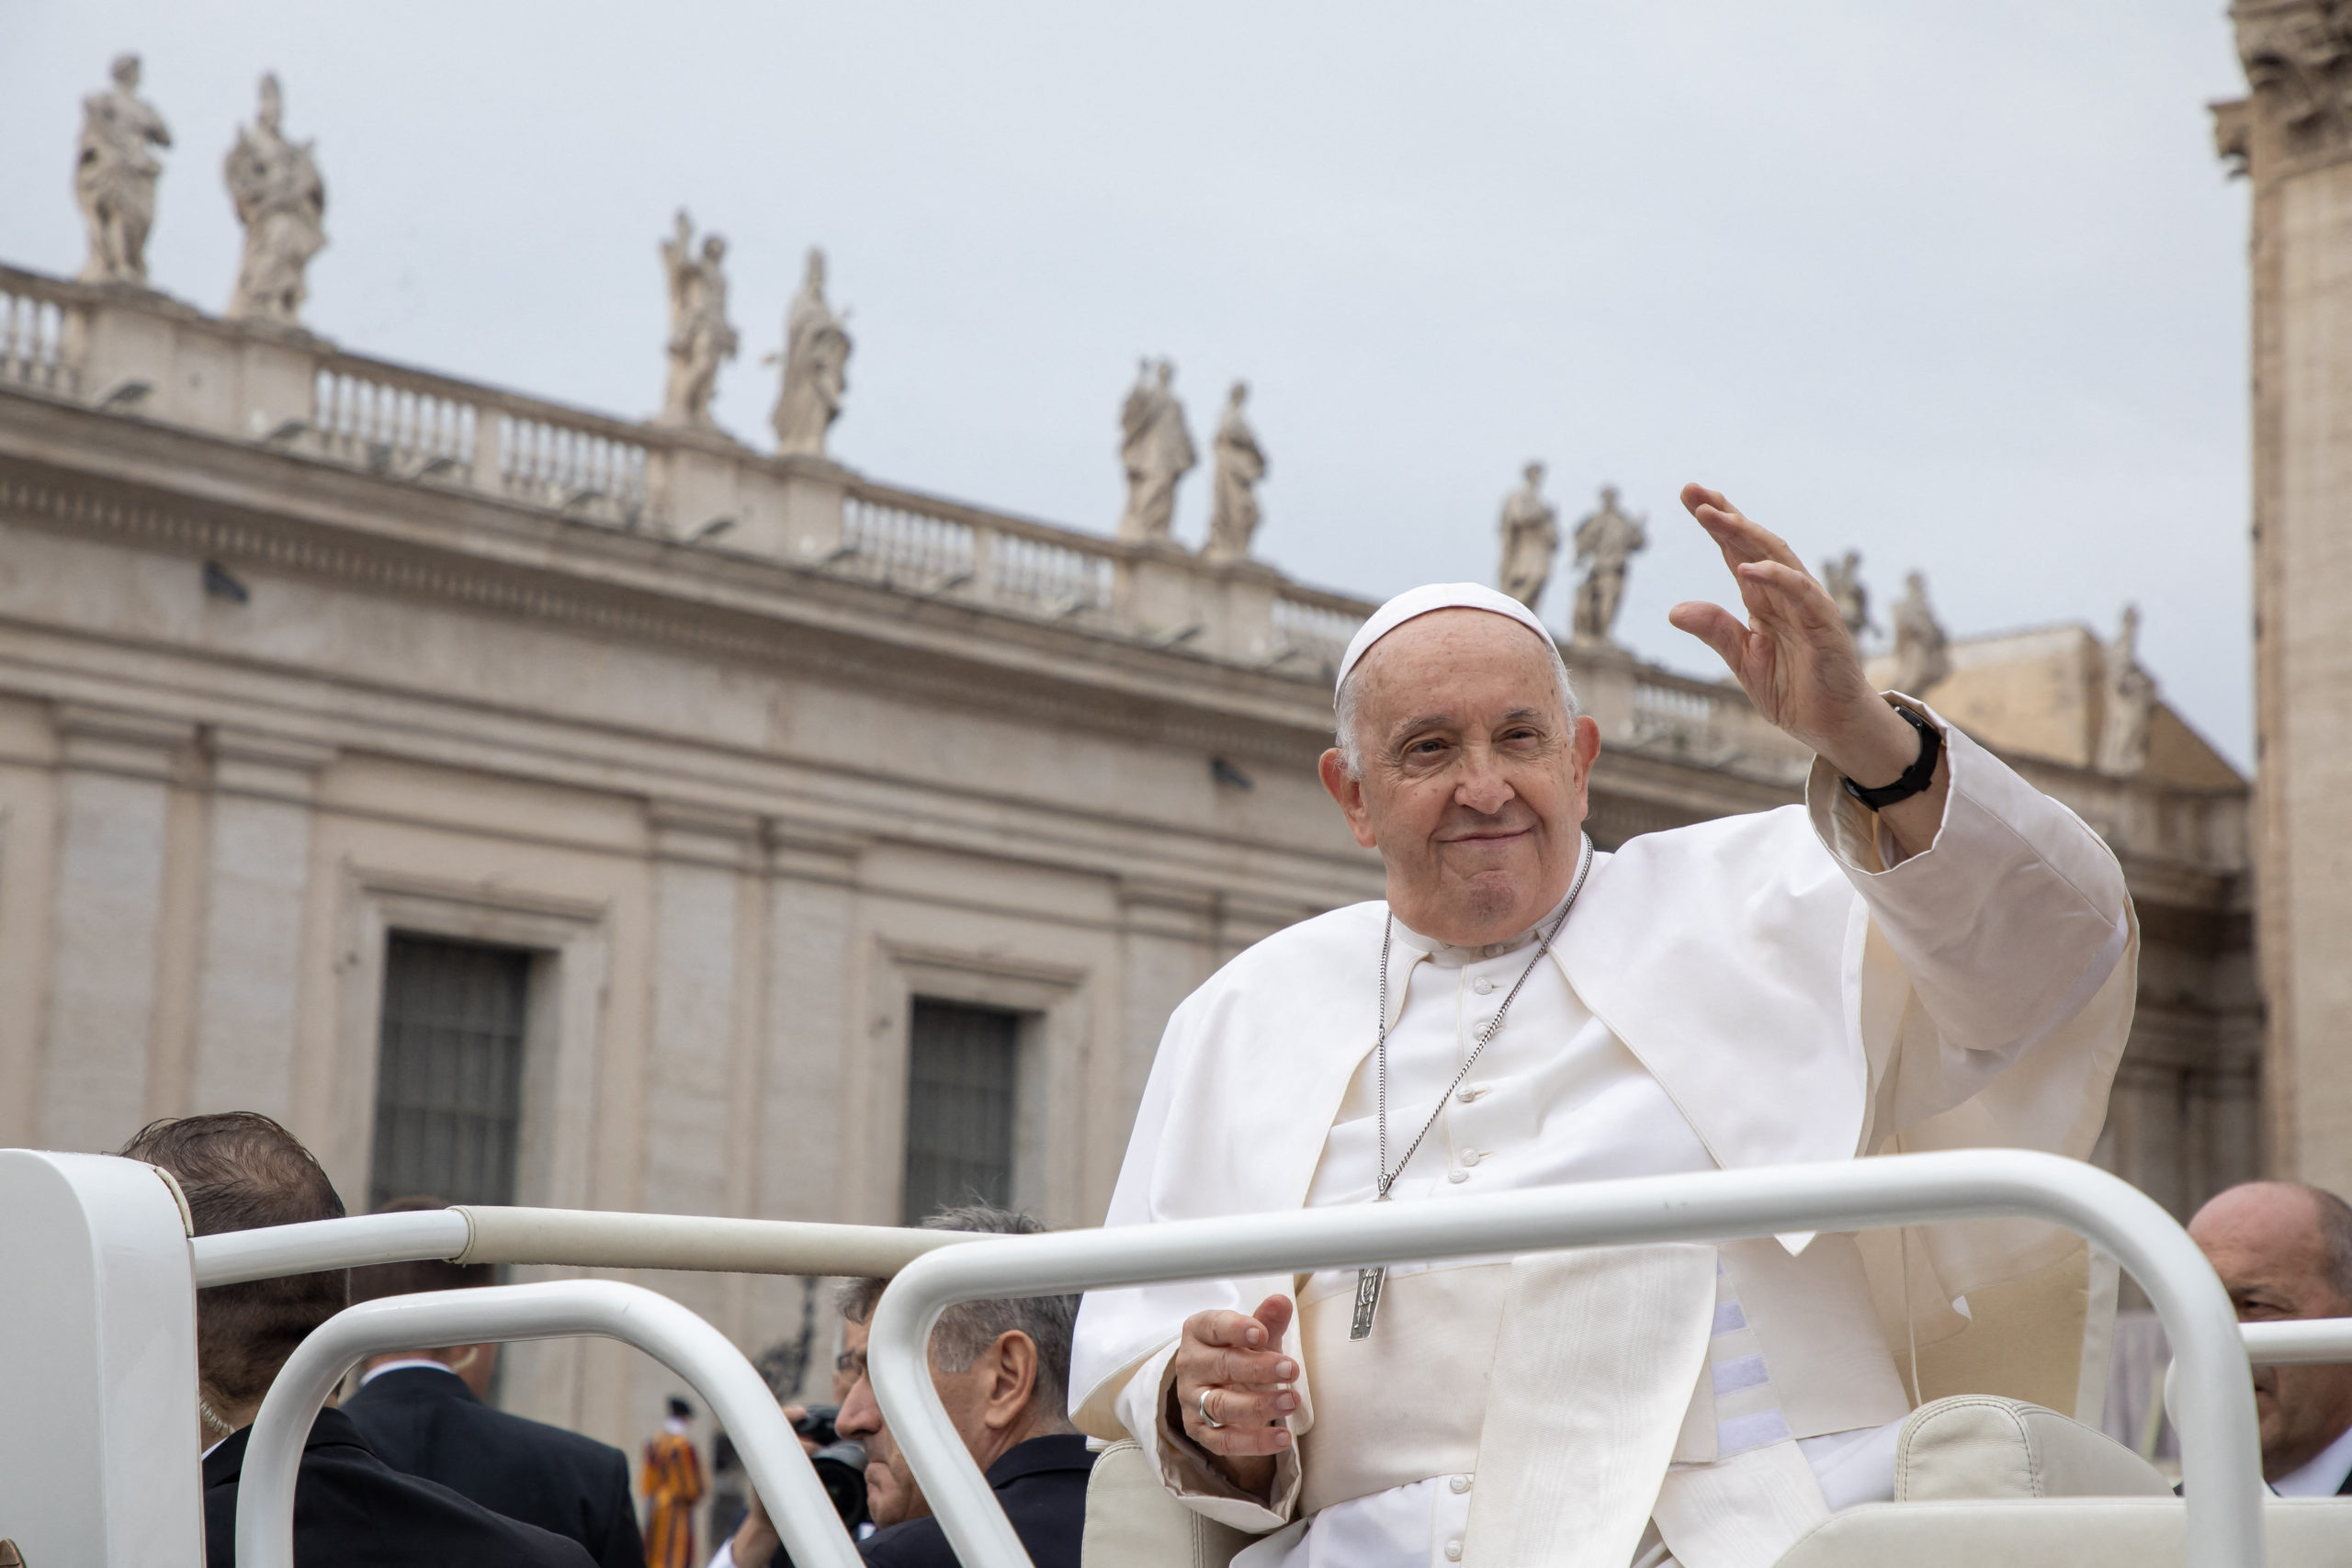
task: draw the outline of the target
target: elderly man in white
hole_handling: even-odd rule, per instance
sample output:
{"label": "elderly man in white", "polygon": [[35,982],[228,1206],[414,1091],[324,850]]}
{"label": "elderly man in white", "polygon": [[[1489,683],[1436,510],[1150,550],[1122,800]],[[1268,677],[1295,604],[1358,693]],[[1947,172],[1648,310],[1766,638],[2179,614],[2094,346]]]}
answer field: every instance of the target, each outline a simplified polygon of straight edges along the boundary
{"label": "elderly man in white", "polygon": [[[1338,739],[1320,773],[1359,840],[1384,857],[1388,897],[1304,921],[1235,958],[1175,1011],[1158,1055],[1107,1219],[1114,1224],[1380,1201],[1425,1201],[1554,1183],[1996,1144],[2087,1155],[2132,1018],[2137,935],[2120,868],[2093,832],[1915,699],[1871,688],[1835,604],[1782,541],[1695,484],[1682,501],[1722,549],[1747,615],[1687,602],[1669,619],[1721,654],[1762,715],[1817,754],[1803,805],[1643,836],[1600,855],[1579,830],[1599,742],[1547,631],[1513,600],[1469,584],[1415,589],[1380,609],[1347,649],[1336,692]],[[1981,1222],[1896,1233],[1611,1249],[1138,1288],[1089,1295],[1077,1325],[1072,1415],[1097,1436],[1133,1434],[1173,1495],[1199,1513],[1265,1537],[1238,1559],[1250,1568],[1442,1568],[1443,1563],[1763,1565],[1832,1508],[1892,1494],[1893,1439],[1918,1380],[1918,1348],[1968,1327],[1964,1292],[2083,1266],[2078,1244],[2036,1224]]]}

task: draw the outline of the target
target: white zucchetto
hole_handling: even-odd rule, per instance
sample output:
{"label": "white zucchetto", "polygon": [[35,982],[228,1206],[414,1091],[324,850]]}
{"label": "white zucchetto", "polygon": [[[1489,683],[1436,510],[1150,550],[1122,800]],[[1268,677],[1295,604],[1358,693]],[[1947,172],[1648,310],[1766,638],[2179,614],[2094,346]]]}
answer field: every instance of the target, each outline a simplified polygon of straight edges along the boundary
{"label": "white zucchetto", "polygon": [[1440,610],[1460,607],[1484,611],[1514,619],[1543,637],[1547,647],[1557,649],[1552,633],[1534,613],[1511,597],[1480,584],[1465,582],[1427,584],[1408,590],[1386,601],[1363,623],[1350,641],[1339,667],[1334,689],[1335,698],[1356,665],[1375,642],[1406,621]]}

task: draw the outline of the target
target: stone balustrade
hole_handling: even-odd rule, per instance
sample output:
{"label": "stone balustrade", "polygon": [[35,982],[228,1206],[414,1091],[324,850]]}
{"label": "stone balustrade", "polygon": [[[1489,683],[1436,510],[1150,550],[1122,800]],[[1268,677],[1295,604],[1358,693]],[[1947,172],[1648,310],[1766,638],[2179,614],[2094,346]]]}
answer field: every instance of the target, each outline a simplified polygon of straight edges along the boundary
{"label": "stone balustrade", "polygon": [[[407,483],[483,496],[592,526],[623,529],[871,583],[913,598],[943,600],[1053,623],[1314,685],[1329,682],[1371,603],[1304,586],[1261,562],[1209,563],[1175,546],[1120,541],[879,483],[821,458],[767,457],[720,435],[628,422],[344,351],[307,332],[220,321],[158,293],[85,285],[0,267],[0,382],[73,400],[108,403],[111,410]],[[1803,764],[1733,689],[1672,675],[1606,647],[1569,650],[1580,689],[1610,743],[1784,784]]]}
{"label": "stone balustrade", "polygon": [[0,383],[27,386],[68,396],[78,390],[74,370],[67,356],[65,340],[68,313],[73,305],[72,285],[0,265]]}

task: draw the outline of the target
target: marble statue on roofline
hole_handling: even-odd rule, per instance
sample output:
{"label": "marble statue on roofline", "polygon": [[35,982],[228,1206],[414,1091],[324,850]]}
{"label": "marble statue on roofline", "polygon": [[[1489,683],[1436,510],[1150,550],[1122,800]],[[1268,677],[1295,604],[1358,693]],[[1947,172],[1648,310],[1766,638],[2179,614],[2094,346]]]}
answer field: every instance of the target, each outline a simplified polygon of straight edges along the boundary
{"label": "marble statue on roofline", "polygon": [[325,197],[310,142],[294,143],[283,136],[281,85],[273,72],[260,78],[258,107],[253,125],[242,128],[225,163],[224,176],[234,209],[245,232],[242,263],[226,314],[231,319],[296,325],[306,293],[305,271],[309,262],[326,243],[322,222]]}
{"label": "marble statue on roofline", "polygon": [[1559,541],[1556,510],[1540,494],[1546,466],[1539,461],[1530,461],[1523,468],[1523,484],[1510,494],[1503,504],[1499,524],[1502,544],[1498,580],[1503,592],[1533,611],[1551,576]]}
{"label": "marble statue on roofline", "polygon": [[1821,581],[1836,606],[1849,636],[1859,649],[1866,632],[1876,636],[1880,629],[1870,616],[1868,590],[1860,579],[1859,570],[1861,558],[1858,550],[1848,549],[1841,558],[1833,556],[1823,563]]}
{"label": "marble statue on roofline", "polygon": [[2135,605],[2125,605],[2117,638],[2105,649],[2106,671],[2102,724],[2097,762],[2099,772],[2123,776],[2136,775],[2146,767],[2156,693],[2155,682],[2136,659],[2136,646],[2139,618]]}
{"label": "marble statue on roofline", "polygon": [[74,190],[87,230],[88,251],[80,276],[84,282],[147,286],[144,248],[153,220],[156,187],[162,165],[150,148],[173,145],[167,126],[155,108],[138,95],[141,70],[137,53],[117,55],[111,65],[112,88],[83,99],[83,122],[77,143]]}
{"label": "marble statue on roofline", "polygon": [[1894,650],[1894,690],[1920,698],[1951,672],[1949,640],[1928,601],[1924,575],[1915,571],[1906,576],[1906,592],[1892,608]]}
{"label": "marble statue on roofline", "polygon": [[1125,400],[1122,413],[1122,459],[1128,484],[1128,501],[1116,532],[1122,540],[1165,543],[1170,540],[1177,483],[1199,460],[1185,422],[1182,405],[1171,390],[1173,368],[1170,360],[1139,360],[1137,379]]}
{"label": "marble statue on roofline", "polygon": [[1643,520],[1627,515],[1619,508],[1619,493],[1614,486],[1601,487],[1599,508],[1577,525],[1573,537],[1576,563],[1586,570],[1577,590],[1572,630],[1575,639],[1589,643],[1607,643],[1621,604],[1631,556],[1646,547],[1647,540]]}
{"label": "marble statue on roofline", "polygon": [[726,316],[725,240],[716,233],[706,235],[699,257],[693,251],[693,223],[684,208],[676,213],[674,233],[661,244],[670,298],[670,331],[667,343],[668,376],[662,407],[655,423],[705,430],[718,429],[709,411],[719,365],[738,352],[738,337]]}
{"label": "marble statue on roofline", "polygon": [[1247,382],[1237,380],[1233,385],[1214,441],[1215,464],[1212,509],[1208,536],[1202,554],[1212,562],[1228,562],[1247,558],[1262,513],[1254,489],[1268,472],[1268,461],[1242,411],[1248,393]]}
{"label": "marble statue on roofline", "polygon": [[771,416],[779,455],[822,457],[830,426],[841,414],[845,387],[845,365],[854,345],[845,327],[847,311],[834,312],[824,299],[826,260],[821,249],[812,247],[808,254],[803,284],[787,310],[785,346],[780,355],[783,372],[779,398]]}

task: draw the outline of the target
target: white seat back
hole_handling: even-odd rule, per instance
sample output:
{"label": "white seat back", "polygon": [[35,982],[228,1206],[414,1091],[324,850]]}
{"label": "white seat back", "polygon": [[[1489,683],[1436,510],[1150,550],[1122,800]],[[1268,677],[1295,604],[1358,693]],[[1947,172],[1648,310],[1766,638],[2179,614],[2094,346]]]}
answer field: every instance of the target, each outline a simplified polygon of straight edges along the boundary
{"label": "white seat back", "polygon": [[1151,1469],[1138,1444],[1130,1439],[1113,1443],[1099,1453],[1089,1482],[1081,1551],[1082,1568],[1221,1568],[1255,1538],[1206,1518],[1177,1502]]}
{"label": "white seat back", "polygon": [[194,1300],[186,1211],[175,1190],[153,1167],[109,1156],[0,1149],[0,1535],[14,1539],[28,1564],[85,1564],[95,1568],[202,1568],[203,1544]]}
{"label": "white seat back", "polygon": [[2170,1497],[2171,1484],[2163,1474],[2134,1452],[2087,1425],[2039,1406],[1992,1395],[1958,1395],[1932,1402],[1911,1414],[1897,1438],[1894,1498],[1900,1502],[2116,1496]]}

